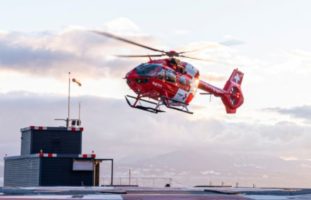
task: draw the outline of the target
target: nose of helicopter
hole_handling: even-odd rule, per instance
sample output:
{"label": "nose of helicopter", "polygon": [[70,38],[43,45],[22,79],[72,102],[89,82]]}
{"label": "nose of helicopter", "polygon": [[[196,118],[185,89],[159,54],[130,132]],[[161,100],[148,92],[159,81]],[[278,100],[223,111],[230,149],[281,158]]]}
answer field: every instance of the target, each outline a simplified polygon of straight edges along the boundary
{"label": "nose of helicopter", "polygon": [[136,92],[136,93],[140,91],[139,86],[140,82],[140,78],[138,74],[136,72],[134,68],[132,71],[131,69],[131,71],[127,73],[125,78],[129,87],[135,92]]}
{"label": "nose of helicopter", "polygon": [[144,89],[146,85],[149,81],[149,77],[143,76],[138,74],[136,70],[134,68],[133,70],[127,73],[125,77],[126,80],[128,85],[134,92],[139,93],[143,92]]}
{"label": "nose of helicopter", "polygon": [[130,71],[126,74],[125,79],[126,79],[128,84],[132,82],[136,77],[137,79],[137,74],[134,69]]}

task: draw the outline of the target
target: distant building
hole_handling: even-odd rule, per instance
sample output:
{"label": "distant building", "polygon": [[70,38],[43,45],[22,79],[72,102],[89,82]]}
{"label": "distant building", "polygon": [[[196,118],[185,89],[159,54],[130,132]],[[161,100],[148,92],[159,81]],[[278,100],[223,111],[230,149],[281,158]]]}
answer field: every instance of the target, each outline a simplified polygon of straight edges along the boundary
{"label": "distant building", "polygon": [[82,136],[83,128],[49,127],[39,127],[33,126],[21,129],[21,156],[12,156],[3,158],[5,162],[4,171],[4,186],[9,187],[24,186],[22,187],[33,186],[99,186],[100,168],[100,163],[103,161],[107,161],[111,162],[111,184],[113,184],[113,159],[98,159],[94,153],[90,154],[81,154],[82,146]]}

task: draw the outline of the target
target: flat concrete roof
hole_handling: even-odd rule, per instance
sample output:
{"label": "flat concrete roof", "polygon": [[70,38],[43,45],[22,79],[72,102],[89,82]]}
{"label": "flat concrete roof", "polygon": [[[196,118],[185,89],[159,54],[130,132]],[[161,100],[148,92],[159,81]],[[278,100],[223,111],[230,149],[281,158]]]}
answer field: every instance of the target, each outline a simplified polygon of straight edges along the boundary
{"label": "flat concrete roof", "polygon": [[311,199],[311,189],[266,188],[227,188],[229,187],[221,188],[210,187],[200,188],[159,188],[137,187],[30,187],[26,188],[3,188],[4,194],[0,195],[0,200],[42,199],[48,199],[52,200],[61,199],[92,199],[115,200],[135,200],[139,199],[148,200],[157,200],[161,199],[170,200],[183,200],[187,199],[202,200],[207,200],[211,199],[216,200],[244,200],[248,199],[263,200],[269,200],[273,199],[278,200],[294,199],[296,200]]}

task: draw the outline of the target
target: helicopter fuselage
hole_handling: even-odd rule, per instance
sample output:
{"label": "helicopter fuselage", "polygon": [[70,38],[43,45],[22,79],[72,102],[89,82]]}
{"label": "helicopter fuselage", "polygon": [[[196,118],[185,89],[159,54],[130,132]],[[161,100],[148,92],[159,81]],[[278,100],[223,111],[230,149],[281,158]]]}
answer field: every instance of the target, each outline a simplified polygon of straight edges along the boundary
{"label": "helicopter fuselage", "polygon": [[[164,105],[169,108],[192,114],[194,114],[187,107],[195,95],[197,89],[204,90],[202,94],[213,95],[220,98],[225,106],[227,113],[235,113],[237,109],[243,104],[244,98],[242,93],[241,86],[244,74],[237,69],[234,69],[226,83],[222,89],[214,86],[202,80],[199,80],[199,71],[189,63],[180,61],[177,57],[198,60],[207,60],[185,55],[185,54],[196,51],[196,50],[178,52],[173,50],[167,51],[159,49],[153,47],[138,43],[134,41],[105,32],[97,31],[92,31],[95,33],[101,35],[133,45],[156,52],[158,54],[128,55],[120,55],[117,57],[137,58],[142,57],[149,58],[149,62],[143,63],[127,73],[126,77],[128,86],[138,95],[136,96],[126,95],[125,98],[130,107],[143,110],[154,113],[166,112],[160,108]],[[169,58],[154,60],[150,59],[156,57],[160,58],[164,56]],[[155,101],[150,101],[149,99],[153,99]],[[130,101],[134,99],[134,103]],[[145,103],[150,105],[142,105]]]}
{"label": "helicopter fuselage", "polygon": [[151,60],[147,63],[143,63],[131,70],[126,76],[128,86],[137,94],[143,97],[147,97],[151,98],[155,100],[160,100],[161,98],[165,98],[169,100],[183,103],[188,105],[191,101],[195,95],[196,91],[198,87],[199,79],[199,71],[188,63],[184,62],[180,62],[177,64],[172,64],[170,59],[162,59],[158,60]]}

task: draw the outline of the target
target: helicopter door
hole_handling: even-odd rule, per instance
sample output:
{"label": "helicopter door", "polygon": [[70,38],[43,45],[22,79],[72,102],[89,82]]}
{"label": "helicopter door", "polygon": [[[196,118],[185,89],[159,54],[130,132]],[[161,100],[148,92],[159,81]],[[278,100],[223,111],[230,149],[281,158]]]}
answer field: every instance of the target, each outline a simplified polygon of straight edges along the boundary
{"label": "helicopter door", "polygon": [[166,78],[166,81],[173,83],[177,82],[176,81],[176,73],[175,72],[171,70],[167,70],[165,76],[166,74],[165,80]]}
{"label": "helicopter door", "polygon": [[177,92],[173,98],[173,100],[180,101],[178,102],[183,102],[183,104],[186,100],[188,96],[188,92],[184,90],[179,88]]}
{"label": "helicopter door", "polygon": [[180,87],[185,90],[188,91],[190,90],[190,85],[189,81],[186,76],[181,76],[178,78],[179,82],[178,80],[179,86]]}

